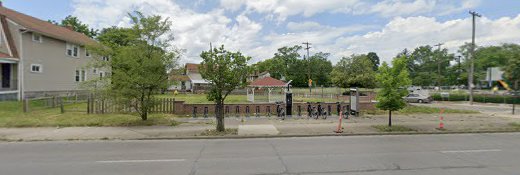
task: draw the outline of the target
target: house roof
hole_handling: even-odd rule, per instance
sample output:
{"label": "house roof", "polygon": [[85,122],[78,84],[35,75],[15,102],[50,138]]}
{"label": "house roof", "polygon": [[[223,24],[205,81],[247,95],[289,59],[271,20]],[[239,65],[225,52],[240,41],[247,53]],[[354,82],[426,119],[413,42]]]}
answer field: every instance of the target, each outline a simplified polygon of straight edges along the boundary
{"label": "house roof", "polygon": [[188,81],[191,79],[186,75],[173,75],[169,78],[171,78],[171,80],[180,81]]}
{"label": "house roof", "polygon": [[192,74],[188,74],[188,76],[190,80],[193,84],[209,84],[209,81],[206,80],[202,78],[202,76],[198,73],[190,73]]}
{"label": "house roof", "polygon": [[187,72],[199,72],[198,68],[200,64],[188,63],[186,63],[185,67]]}
{"label": "house roof", "polygon": [[288,84],[280,80],[270,77],[263,77],[265,78],[256,79],[255,81],[251,82],[249,86],[252,87],[283,87],[287,85]]}
{"label": "house roof", "polygon": [[0,15],[4,16],[18,24],[24,27],[30,31],[38,33],[53,38],[82,45],[97,44],[94,40],[83,34],[69,29],[68,28],[55,25],[47,21],[44,21],[31,16],[26,15],[10,9],[2,6],[0,6]]}
{"label": "house roof", "polygon": [[12,56],[6,53],[0,52],[0,58],[12,58]]}

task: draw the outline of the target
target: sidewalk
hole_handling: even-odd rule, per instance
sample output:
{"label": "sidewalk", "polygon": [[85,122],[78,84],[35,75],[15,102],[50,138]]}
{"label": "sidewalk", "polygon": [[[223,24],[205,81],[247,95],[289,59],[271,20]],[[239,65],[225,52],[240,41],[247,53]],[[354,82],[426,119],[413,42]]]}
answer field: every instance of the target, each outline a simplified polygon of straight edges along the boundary
{"label": "sidewalk", "polygon": [[[177,118],[182,124],[174,127],[170,126],[115,127],[89,127],[45,128],[0,128],[0,140],[9,141],[29,141],[52,140],[88,140],[121,139],[164,139],[187,138],[206,138],[199,135],[207,129],[215,129],[213,118]],[[300,118],[296,117],[283,120],[265,117],[236,118],[234,117],[226,118],[225,122],[226,128],[240,128],[237,134],[230,137],[273,136],[302,136],[325,135],[333,135],[338,125],[338,116],[330,116],[326,120],[320,119],[316,120],[303,117]],[[516,130],[520,131],[520,127],[510,125],[514,122],[520,123],[520,119],[508,117],[491,116],[484,114],[455,114],[445,115],[443,122],[446,130],[442,131],[436,129],[439,125],[439,116],[430,114],[409,115],[399,115],[393,116],[393,124],[407,127],[416,130],[412,133],[468,132],[485,131],[507,131]],[[342,125],[345,131],[341,134],[382,134],[372,126],[376,125],[386,125],[388,120],[386,115],[378,115],[374,116],[368,115],[366,116],[343,120]],[[261,129],[266,127],[269,131]]]}

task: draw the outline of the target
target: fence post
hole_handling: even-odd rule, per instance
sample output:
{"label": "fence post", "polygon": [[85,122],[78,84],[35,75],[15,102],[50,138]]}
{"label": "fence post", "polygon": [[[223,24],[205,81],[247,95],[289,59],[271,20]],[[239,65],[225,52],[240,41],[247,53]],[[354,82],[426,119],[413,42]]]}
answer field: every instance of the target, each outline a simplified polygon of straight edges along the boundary
{"label": "fence post", "polygon": [[90,94],[87,98],[87,114],[91,114],[91,110],[90,112],[91,109],[90,107],[91,101],[91,99]]}
{"label": "fence post", "polygon": [[103,98],[101,101],[101,113],[104,114],[105,112],[105,103]]}
{"label": "fence post", "polygon": [[60,100],[60,111],[63,115],[64,111],[65,113],[64,109],[63,98],[60,97],[59,100],[60,98],[59,102]]}
{"label": "fence post", "polygon": [[56,96],[53,96],[52,98],[52,102],[51,105],[52,103],[52,108],[55,108],[56,106]]}
{"label": "fence post", "polygon": [[23,101],[23,112],[25,113],[29,112],[29,100],[26,98],[24,98]]}

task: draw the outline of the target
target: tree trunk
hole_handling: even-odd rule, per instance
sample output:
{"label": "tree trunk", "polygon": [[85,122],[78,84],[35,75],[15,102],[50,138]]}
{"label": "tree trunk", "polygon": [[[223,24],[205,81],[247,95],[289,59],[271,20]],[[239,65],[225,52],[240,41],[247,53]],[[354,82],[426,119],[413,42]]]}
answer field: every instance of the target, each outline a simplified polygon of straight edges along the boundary
{"label": "tree trunk", "polygon": [[219,132],[223,132],[225,131],[224,120],[224,112],[223,108],[224,106],[224,102],[222,101],[217,101],[216,108],[216,117],[217,123],[216,130]]}
{"label": "tree trunk", "polygon": [[392,125],[392,120],[391,116],[392,116],[391,113],[392,115],[392,111],[390,109],[389,111],[389,121],[388,126],[391,127]]}

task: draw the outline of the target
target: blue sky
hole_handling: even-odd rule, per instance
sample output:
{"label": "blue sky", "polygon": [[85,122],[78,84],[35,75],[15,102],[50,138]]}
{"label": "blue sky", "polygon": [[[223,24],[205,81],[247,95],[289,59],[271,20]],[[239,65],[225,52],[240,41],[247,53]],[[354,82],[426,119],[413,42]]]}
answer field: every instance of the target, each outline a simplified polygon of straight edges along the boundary
{"label": "blue sky", "polygon": [[200,60],[197,56],[202,50],[207,49],[209,42],[216,44],[223,44],[231,50],[239,50],[252,57],[254,62],[272,57],[277,48],[284,46],[297,45],[305,41],[313,43],[312,53],[321,51],[331,53],[331,60],[335,62],[344,56],[366,53],[372,51],[377,52],[383,60],[387,61],[405,48],[412,49],[421,45],[441,43],[452,52],[456,52],[458,46],[469,41],[471,26],[468,11],[473,9],[484,16],[477,21],[477,45],[490,45],[520,41],[520,1],[516,0],[463,0],[459,1],[447,0],[329,0],[318,1],[314,0],[264,0],[260,1],[238,0],[74,0],[54,0],[50,1],[32,0],[3,0],[4,6],[41,19],[59,20],[68,15],[73,15],[95,28],[114,26],[129,26],[129,21],[125,14],[134,10],[140,10],[150,15],[155,14],[171,18],[173,22],[173,34],[176,38],[172,44],[175,48],[184,50],[182,62],[196,62]]}

